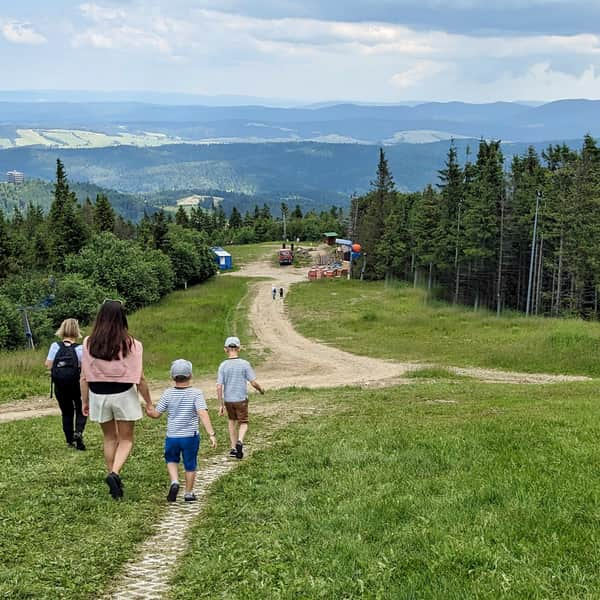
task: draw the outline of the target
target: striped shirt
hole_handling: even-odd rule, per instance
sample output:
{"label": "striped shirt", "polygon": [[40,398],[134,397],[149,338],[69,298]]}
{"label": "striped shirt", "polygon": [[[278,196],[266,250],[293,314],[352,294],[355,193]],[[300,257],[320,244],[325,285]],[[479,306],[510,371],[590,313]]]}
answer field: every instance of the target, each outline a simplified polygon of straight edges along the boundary
{"label": "striped shirt", "polygon": [[224,386],[223,395],[224,402],[240,402],[247,399],[247,383],[256,379],[254,371],[248,361],[238,357],[224,360],[219,367],[217,383]]}
{"label": "striped shirt", "polygon": [[198,410],[207,410],[207,406],[203,394],[199,389],[191,387],[180,388],[172,387],[164,391],[155,409],[161,413],[168,412],[167,437],[188,437],[196,435],[199,429],[198,416]]}

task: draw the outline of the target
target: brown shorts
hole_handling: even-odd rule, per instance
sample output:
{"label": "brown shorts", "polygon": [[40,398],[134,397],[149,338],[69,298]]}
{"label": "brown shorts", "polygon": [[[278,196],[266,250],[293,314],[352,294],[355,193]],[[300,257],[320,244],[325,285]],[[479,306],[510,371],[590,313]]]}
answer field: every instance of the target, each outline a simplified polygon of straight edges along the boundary
{"label": "brown shorts", "polygon": [[224,402],[229,420],[234,420],[240,423],[248,423],[248,399],[240,402]]}

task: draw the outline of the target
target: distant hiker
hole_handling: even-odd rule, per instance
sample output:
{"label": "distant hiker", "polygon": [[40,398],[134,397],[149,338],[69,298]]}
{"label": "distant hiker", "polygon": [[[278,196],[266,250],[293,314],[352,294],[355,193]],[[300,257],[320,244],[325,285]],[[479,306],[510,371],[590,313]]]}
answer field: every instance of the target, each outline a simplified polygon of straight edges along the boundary
{"label": "distant hiker", "polygon": [[197,457],[200,445],[199,418],[210,438],[210,443],[213,448],[217,446],[215,433],[208,412],[203,393],[198,389],[191,386],[192,374],[192,362],[182,359],[177,359],[171,364],[170,374],[175,386],[167,388],[163,393],[156,407],[146,409],[147,414],[153,418],[159,418],[163,412],[167,412],[168,418],[164,450],[164,455],[168,473],[171,480],[167,501],[175,502],[180,488],[178,474],[180,458],[183,457],[185,476],[185,486],[184,501],[189,502],[196,501],[194,490],[197,466]]}
{"label": "distant hiker", "polygon": [[226,410],[228,417],[228,424],[231,447],[229,455],[238,459],[243,459],[243,442],[248,429],[248,409],[247,382],[263,395],[265,391],[256,380],[256,376],[249,362],[239,357],[241,347],[239,337],[228,337],[225,341],[224,349],[228,358],[219,365],[217,384],[217,396],[220,403],[219,416],[224,415]]}
{"label": "distant hiker", "polygon": [[62,425],[67,445],[82,451],[86,449],[83,439],[83,434],[87,419],[83,413],[80,386],[79,382],[82,358],[82,346],[77,342],[82,336],[77,319],[70,318],[64,320],[55,334],[62,342],[52,342],[44,365],[49,369],[51,378],[51,396],[53,388],[61,411],[62,419]]}
{"label": "distant hiker", "polygon": [[99,310],[90,336],[84,339],[83,349],[81,385],[83,415],[89,415],[91,420],[100,423],[104,438],[104,456],[108,474],[105,479],[112,497],[116,500],[123,498],[123,489],[120,472],[132,449],[135,421],[142,419],[142,412],[138,397],[138,392],[142,395],[147,407],[152,407],[150,392],[143,374],[143,345],[129,334],[127,317],[121,300],[105,300]]}
{"label": "distant hiker", "polygon": [[284,296],[284,289],[285,288],[281,287],[279,289],[279,295],[282,300]]}
{"label": "distant hiker", "polygon": [[278,288],[274,287],[272,289],[272,296],[273,300],[275,300],[277,295],[277,289]]}

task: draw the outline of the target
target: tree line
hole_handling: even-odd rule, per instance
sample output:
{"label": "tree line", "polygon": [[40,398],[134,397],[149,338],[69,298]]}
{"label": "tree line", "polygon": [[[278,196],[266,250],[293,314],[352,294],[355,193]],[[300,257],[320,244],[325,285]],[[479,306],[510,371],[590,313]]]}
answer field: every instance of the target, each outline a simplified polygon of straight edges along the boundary
{"label": "tree line", "polygon": [[234,206],[228,218],[222,209],[207,211],[199,207],[186,211],[182,206],[174,213],[163,209],[147,214],[136,224],[117,214],[106,194],[98,194],[93,202],[89,197],[81,203],[70,185],[62,162],[57,160],[53,199],[47,214],[38,206],[30,202],[23,211],[16,207],[10,216],[0,209],[0,349],[23,347],[26,341],[23,319],[26,312],[35,343],[46,341],[64,318],[73,317],[84,323],[90,322],[104,298],[117,298],[125,302],[128,312],[155,302],[171,291],[204,281],[216,273],[216,267],[210,246],[234,243],[246,243],[282,239],[284,217],[286,221],[286,234],[289,239],[318,239],[324,230],[337,227],[342,232],[342,210],[334,207],[319,214],[311,210],[304,215],[298,205],[292,210],[283,202],[281,219],[274,218],[267,204],[242,215]]}
{"label": "tree line", "polygon": [[531,314],[570,315],[597,319],[599,314],[600,260],[600,149],[593,138],[587,134],[579,151],[562,144],[551,145],[539,155],[532,146],[525,155],[513,157],[508,166],[505,162],[499,141],[480,140],[477,157],[471,157],[468,151],[464,161],[460,161],[455,147],[451,143],[437,186],[429,185],[421,192],[405,194],[397,191],[382,149],[375,178],[368,193],[353,200],[349,218],[351,235],[362,244],[365,254],[363,276],[368,279],[398,278],[426,285],[449,301],[500,311],[510,309]]}

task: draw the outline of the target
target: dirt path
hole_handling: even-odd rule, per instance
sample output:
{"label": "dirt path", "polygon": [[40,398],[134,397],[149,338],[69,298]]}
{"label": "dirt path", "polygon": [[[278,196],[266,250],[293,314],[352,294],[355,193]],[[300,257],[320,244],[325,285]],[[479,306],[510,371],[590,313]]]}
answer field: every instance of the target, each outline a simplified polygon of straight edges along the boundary
{"label": "dirt path", "polygon": [[[125,564],[105,595],[102,600],[159,600],[167,596],[171,578],[178,565],[179,560],[188,547],[190,530],[199,514],[204,510],[211,484],[219,478],[238,466],[241,462],[222,454],[200,460],[194,491],[198,499],[196,503],[187,503],[183,501],[180,494],[178,501],[172,504],[165,503],[164,507],[157,510],[158,514],[154,533],[141,544],[135,558]],[[286,405],[284,411],[281,404],[275,403],[264,404],[259,402],[253,408],[253,413],[269,417],[273,419],[269,427],[261,433],[252,435],[250,444],[245,445],[245,455],[249,458],[254,450],[264,448],[272,444],[272,435],[279,429],[308,416],[312,418],[316,414],[325,412],[326,408],[302,404]]]}
{"label": "dirt path", "polygon": [[[408,371],[437,366],[416,361],[404,362],[369,358],[352,354],[303,337],[294,330],[286,314],[286,305],[278,298],[272,301],[270,288],[283,286],[286,292],[292,284],[306,280],[306,269],[273,266],[268,262],[256,262],[231,275],[252,277],[269,277],[273,280],[256,283],[254,297],[250,310],[249,319],[259,345],[272,351],[269,357],[260,368],[260,378],[271,388],[288,386],[321,387],[336,387],[346,385],[381,386],[416,381],[406,378]],[[522,373],[472,367],[445,367],[454,373],[493,383],[531,384],[586,381],[589,377]]]}
{"label": "dirt path", "polygon": [[[435,366],[427,363],[413,362],[401,362],[358,356],[303,337],[293,328],[286,314],[286,304],[278,297],[273,301],[271,294],[272,286],[283,287],[286,294],[291,285],[305,280],[306,269],[273,266],[268,260],[250,263],[239,271],[220,276],[234,276],[270,278],[253,284],[251,290],[252,300],[249,311],[249,321],[256,340],[254,347],[269,354],[266,360],[258,369],[259,380],[268,390],[292,386],[313,388],[358,385],[366,387],[381,387],[395,384],[416,382],[406,377],[409,371]],[[454,373],[493,383],[535,384],[586,381],[589,377],[522,373],[480,368],[445,367]],[[0,423],[19,419],[59,414],[55,401],[45,398],[36,398],[26,401],[0,405]],[[209,398],[214,397],[215,377],[205,377],[195,381]],[[151,389],[153,398],[157,399],[164,386],[157,384]]]}

